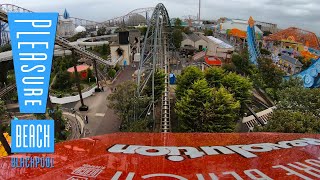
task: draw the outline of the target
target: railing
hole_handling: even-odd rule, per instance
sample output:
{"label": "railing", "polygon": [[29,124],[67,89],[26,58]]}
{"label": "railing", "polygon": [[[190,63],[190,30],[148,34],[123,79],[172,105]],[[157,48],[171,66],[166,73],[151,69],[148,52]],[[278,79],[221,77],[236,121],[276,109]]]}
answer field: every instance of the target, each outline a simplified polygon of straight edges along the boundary
{"label": "railing", "polygon": [[[85,128],[85,121],[86,121],[82,114],[81,114],[77,111],[76,111],[73,109],[66,108],[62,107],[60,107],[61,110],[70,114],[75,115],[76,122],[77,124],[78,129],[79,127],[80,133],[80,137],[84,137],[87,132],[88,134],[88,130],[86,129]],[[82,123],[78,121],[77,117],[80,117],[82,121]]]}
{"label": "railing", "polygon": [[[259,126],[261,124],[259,124],[257,119],[252,115],[246,117],[244,117],[242,121],[242,123],[246,124],[246,125],[249,129],[249,131],[253,131],[253,130],[255,126]],[[260,112],[256,113],[259,118],[261,119],[264,124],[267,124],[268,122],[268,120],[272,114],[274,109],[276,109],[276,107],[274,106],[272,107],[267,109]]]}
{"label": "railing", "polygon": [[[76,52],[90,59],[97,60],[98,63],[100,63],[111,66],[115,66],[119,60],[118,58],[118,60],[114,62],[105,60],[102,58],[90,52],[79,46],[75,45],[71,45],[71,43],[67,40],[57,35],[56,38],[56,43],[61,46],[67,49],[72,49]],[[1,9],[0,10],[0,19],[6,22],[8,22],[7,13]]]}
{"label": "railing", "polygon": [[14,90],[16,90],[16,84],[14,84],[16,83],[12,84],[0,90],[0,97],[2,97],[11,92]]}

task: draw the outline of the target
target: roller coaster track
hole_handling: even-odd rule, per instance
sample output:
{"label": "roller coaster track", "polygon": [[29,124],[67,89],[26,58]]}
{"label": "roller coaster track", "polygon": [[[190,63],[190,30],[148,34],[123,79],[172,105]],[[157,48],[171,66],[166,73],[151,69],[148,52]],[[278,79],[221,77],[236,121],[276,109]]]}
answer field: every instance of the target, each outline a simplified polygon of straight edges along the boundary
{"label": "roller coaster track", "polygon": [[[146,8],[139,8],[132,11],[123,16],[116,17],[105,21],[103,22],[99,22],[85,19],[81,18],[73,17],[68,17],[75,23],[73,24],[77,26],[80,25],[86,27],[91,27],[95,28],[97,26],[112,26],[122,24],[124,20],[128,19],[129,18],[133,15],[144,13],[148,13],[153,11],[154,9],[154,7],[148,7]],[[33,12],[25,8],[12,4],[0,4],[1,9],[5,10],[5,11],[24,12]],[[60,18],[63,19],[63,15],[60,15]]]}
{"label": "roller coaster track", "polygon": [[159,69],[163,69],[165,74],[165,79],[164,85],[165,87],[163,91],[162,100],[160,128],[159,127],[160,132],[171,132],[170,115],[170,108],[169,85],[169,63],[168,61],[169,47],[171,47],[170,35],[171,29],[169,16],[167,11],[164,5],[160,3],[156,6],[148,25],[148,26],[141,54],[141,58],[138,71],[137,86],[137,96],[140,97],[148,81],[152,81],[152,99],[149,103],[149,106],[145,109],[149,109],[147,114],[151,113],[152,110],[152,118],[154,122],[154,128],[156,123],[155,118],[155,104],[157,100],[155,97],[155,83],[154,76],[158,68]]}
{"label": "roller coaster track", "polygon": [[[86,58],[97,61],[97,63],[98,63],[110,66],[115,66],[117,63],[117,61],[112,62],[111,60],[105,60],[102,58],[86,50],[86,49],[76,45],[72,45],[69,41],[57,35],[55,43],[66,49],[72,50],[76,53],[77,53]],[[4,22],[8,23],[8,21],[7,12],[6,12],[1,9],[0,10],[0,20],[4,21]]]}

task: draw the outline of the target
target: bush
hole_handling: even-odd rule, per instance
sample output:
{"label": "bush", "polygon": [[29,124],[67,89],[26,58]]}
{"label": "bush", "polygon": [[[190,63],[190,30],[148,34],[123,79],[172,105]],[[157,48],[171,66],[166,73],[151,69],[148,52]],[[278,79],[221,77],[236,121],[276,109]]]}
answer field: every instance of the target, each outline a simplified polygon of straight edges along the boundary
{"label": "bush", "polygon": [[271,55],[271,52],[265,49],[261,49],[260,52],[262,55]]}
{"label": "bush", "polygon": [[235,72],[236,70],[236,66],[235,68],[234,64],[224,64],[222,67],[225,71],[230,72]]}
{"label": "bush", "polygon": [[66,89],[70,89],[72,85],[73,81],[70,76],[70,74],[66,71],[62,71],[64,72],[58,72],[57,75],[56,79],[52,87],[54,89],[62,90]]}
{"label": "bush", "polygon": [[120,69],[120,66],[117,64],[114,68],[114,69],[117,73]]}
{"label": "bush", "polygon": [[108,71],[108,75],[110,78],[114,78],[116,74],[116,70],[114,69],[109,69]]}
{"label": "bush", "polygon": [[257,128],[257,131],[274,132],[295,133],[320,133],[320,118],[315,116],[311,113],[307,112],[303,113],[298,111],[284,110],[275,110],[268,122],[267,126]]}

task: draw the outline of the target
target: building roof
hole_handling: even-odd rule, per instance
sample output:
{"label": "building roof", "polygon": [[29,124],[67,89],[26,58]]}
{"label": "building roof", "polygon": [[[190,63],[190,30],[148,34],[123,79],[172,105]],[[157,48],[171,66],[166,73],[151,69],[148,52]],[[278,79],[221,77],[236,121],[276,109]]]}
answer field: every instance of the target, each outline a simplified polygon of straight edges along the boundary
{"label": "building roof", "polygon": [[290,57],[292,56],[284,55],[285,54],[281,55],[281,59],[285,60],[295,65],[299,66],[303,66],[303,64],[297,59]]}
{"label": "building roof", "polygon": [[[78,72],[80,72],[88,69],[89,68],[91,67],[85,64],[81,64],[83,65],[79,65],[76,67]],[[74,67],[70,67],[67,71],[71,73],[75,72],[74,71]]]}
{"label": "building roof", "polygon": [[[249,23],[243,20],[229,20],[231,21],[227,21],[223,23],[221,23],[221,25],[223,30],[234,29],[238,29],[245,32],[247,31],[248,24]],[[255,24],[255,29],[256,33],[263,34],[263,33]]]}
{"label": "building roof", "polygon": [[188,35],[191,40],[195,42],[201,40],[201,38],[197,35],[193,33]]}
{"label": "building roof", "polygon": [[182,33],[183,37],[183,40],[188,39],[194,42],[196,42],[202,39],[203,38],[201,38],[197,35],[193,33],[192,34],[188,34],[188,35],[184,33]]}
{"label": "building roof", "polygon": [[189,36],[187,34],[183,33],[182,32],[183,40],[189,39]]}
{"label": "building roof", "polygon": [[212,36],[206,36],[209,40],[214,42],[214,43],[219,45],[219,47],[224,48],[233,48],[233,46],[231,46],[231,45],[224,42],[223,41]]}

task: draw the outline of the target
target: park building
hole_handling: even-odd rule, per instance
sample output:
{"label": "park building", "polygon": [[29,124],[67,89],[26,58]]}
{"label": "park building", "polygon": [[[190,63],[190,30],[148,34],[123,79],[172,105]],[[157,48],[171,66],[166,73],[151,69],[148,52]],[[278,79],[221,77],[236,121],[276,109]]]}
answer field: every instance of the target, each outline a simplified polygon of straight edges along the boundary
{"label": "park building", "polygon": [[190,34],[188,34],[182,33],[183,37],[183,39],[181,43],[181,47],[186,47],[190,46],[194,47],[194,48],[199,50],[203,50],[207,48],[208,44],[207,40],[194,33]]}
{"label": "park building", "polygon": [[[248,21],[243,20],[239,20],[227,19],[224,21],[217,25],[216,30],[222,34],[224,34],[240,38],[245,38],[247,37],[247,33]],[[263,31],[256,25],[255,26],[255,30],[257,38],[258,39],[262,39],[263,35]]]}
{"label": "park building", "polygon": [[67,10],[65,9],[64,13],[62,17],[60,16],[59,18],[57,30],[57,35],[64,37],[70,37],[74,35],[75,35],[75,28],[76,28],[72,19],[70,19],[70,16]]}

